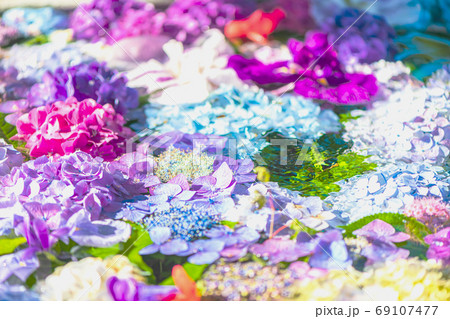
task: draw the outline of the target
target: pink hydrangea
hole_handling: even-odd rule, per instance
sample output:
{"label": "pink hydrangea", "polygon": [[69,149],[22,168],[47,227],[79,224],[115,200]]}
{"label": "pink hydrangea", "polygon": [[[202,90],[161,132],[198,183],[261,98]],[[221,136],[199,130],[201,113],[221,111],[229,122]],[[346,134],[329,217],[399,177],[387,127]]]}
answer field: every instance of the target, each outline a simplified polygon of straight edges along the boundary
{"label": "pink hydrangea", "polygon": [[35,108],[20,117],[17,122],[17,128],[18,134],[13,138],[26,141],[32,157],[38,157],[44,155],[51,155],[60,156],[80,150],[95,156],[99,156],[110,162],[124,153],[126,139],[132,136],[133,132],[128,128],[124,127],[125,120],[121,115],[116,113],[113,107],[109,104],[100,105],[94,99],[86,99],[80,102],[73,96],[64,101],[59,101],[48,105]]}
{"label": "pink hydrangea", "polygon": [[444,203],[440,200],[436,198],[416,198],[412,203],[408,204],[405,208],[405,216],[413,217],[426,224],[433,227],[436,227],[443,224],[449,219],[450,215],[450,211],[449,206]]}

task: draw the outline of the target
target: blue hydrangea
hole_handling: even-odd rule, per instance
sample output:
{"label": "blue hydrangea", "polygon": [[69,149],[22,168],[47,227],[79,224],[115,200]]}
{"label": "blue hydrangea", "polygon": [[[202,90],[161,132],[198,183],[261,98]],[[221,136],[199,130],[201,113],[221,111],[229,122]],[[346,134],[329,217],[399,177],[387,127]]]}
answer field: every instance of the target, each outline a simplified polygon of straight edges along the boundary
{"label": "blue hydrangea", "polygon": [[338,183],[341,187],[340,191],[336,193],[332,193],[326,200],[332,207],[334,213],[338,213],[343,217],[353,221],[372,214],[386,212],[398,213],[403,211],[405,205],[411,202],[418,197],[435,197],[445,200],[449,200],[450,180],[448,175],[442,167],[427,165],[429,164],[413,163],[409,164],[401,163],[397,163],[378,168],[376,172],[360,176],[354,177],[347,181],[343,181]]}
{"label": "blue hydrangea", "polygon": [[142,220],[143,224],[150,230],[156,227],[168,227],[171,232],[171,237],[174,239],[182,239],[187,241],[204,236],[206,231],[216,225],[220,222],[220,214],[212,209],[207,209],[204,207],[194,207],[191,205],[184,205],[180,206],[172,207],[165,211],[160,212],[156,212]]}
{"label": "blue hydrangea", "polygon": [[330,110],[321,110],[319,106],[310,100],[288,94],[278,97],[262,91],[254,92],[247,90],[242,90],[232,87],[221,87],[210,95],[204,102],[177,106],[164,106],[151,104],[146,107],[147,123],[150,128],[155,128],[163,133],[175,130],[179,130],[188,133],[195,133],[225,135],[238,140],[238,146],[254,148],[254,152],[265,146],[265,141],[259,140],[262,134],[270,130],[277,131],[287,137],[316,137],[326,132],[335,132],[339,130],[340,126],[337,115]]}
{"label": "blue hydrangea", "polygon": [[48,34],[57,29],[64,29],[68,27],[68,16],[65,12],[49,7],[44,7],[42,8],[14,8],[7,10],[3,13],[2,19],[5,25],[17,28],[24,36],[35,36],[41,34]]}
{"label": "blue hydrangea", "polygon": [[14,285],[0,284],[0,301],[38,301],[39,297],[37,293],[26,289],[24,286],[16,285]]}

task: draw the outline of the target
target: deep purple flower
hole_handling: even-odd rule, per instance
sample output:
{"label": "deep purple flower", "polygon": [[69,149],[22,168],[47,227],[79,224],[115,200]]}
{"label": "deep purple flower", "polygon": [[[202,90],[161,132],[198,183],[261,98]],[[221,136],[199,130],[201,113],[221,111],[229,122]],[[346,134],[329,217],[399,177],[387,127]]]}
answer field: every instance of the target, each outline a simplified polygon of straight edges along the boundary
{"label": "deep purple flower", "polygon": [[444,265],[450,265],[450,227],[446,227],[434,234],[426,236],[424,239],[426,243],[430,245],[430,246],[427,252],[427,258],[434,259],[438,261],[441,260]]}
{"label": "deep purple flower", "polygon": [[344,64],[365,63],[372,63],[381,60],[392,60],[396,52],[394,41],[395,31],[386,21],[383,17],[367,13],[363,14],[359,10],[352,8],[346,8],[333,19],[322,26],[323,31],[328,34],[328,39],[332,44],[339,38],[335,45],[339,60]]}
{"label": "deep purple flower", "polygon": [[[339,104],[355,104],[369,101],[377,92],[376,78],[372,75],[353,73],[346,73],[343,67],[337,58],[337,53],[329,45],[326,34],[315,32],[307,33],[304,43],[294,39],[288,40],[288,46],[293,59],[289,61],[282,61],[266,65],[255,59],[247,59],[240,56],[231,56],[227,65],[235,70],[240,78],[244,80],[252,80],[260,85],[271,84],[278,85],[289,84],[288,88],[293,89],[296,93],[309,98],[324,100]],[[293,81],[295,85],[292,87]]]}
{"label": "deep purple flower", "polygon": [[70,27],[73,29],[75,38],[96,42],[103,38],[109,45],[124,38],[152,34],[158,34],[162,31],[157,18],[155,20],[156,11],[152,4],[133,0],[92,0],[92,3],[81,4],[72,14],[70,20]]}
{"label": "deep purple flower", "polygon": [[139,282],[132,278],[124,279],[117,278],[116,276],[113,276],[108,279],[107,284],[108,290],[112,297],[116,301],[160,301],[169,299],[175,295],[179,290],[174,286],[150,286],[143,283]]}
{"label": "deep purple flower", "polygon": [[407,258],[409,255],[409,250],[398,248],[394,243],[406,241],[411,237],[407,234],[402,232],[396,232],[393,226],[381,220],[376,219],[360,229],[353,232],[354,235],[366,237],[370,244],[362,249],[361,254],[368,259],[367,264],[371,264],[375,262],[387,260],[395,260],[398,258]]}

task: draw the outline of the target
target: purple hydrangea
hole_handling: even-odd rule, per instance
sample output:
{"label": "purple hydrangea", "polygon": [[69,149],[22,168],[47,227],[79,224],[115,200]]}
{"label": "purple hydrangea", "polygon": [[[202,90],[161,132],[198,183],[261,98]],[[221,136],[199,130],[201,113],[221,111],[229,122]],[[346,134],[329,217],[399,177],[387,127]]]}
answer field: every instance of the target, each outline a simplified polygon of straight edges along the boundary
{"label": "purple hydrangea", "polygon": [[14,41],[20,37],[19,31],[14,27],[7,26],[0,20],[0,47],[8,46],[9,45]]}
{"label": "purple hydrangea", "polygon": [[369,241],[369,245],[362,249],[361,254],[368,259],[366,264],[372,264],[376,262],[382,262],[388,260],[395,260],[398,258],[407,258],[409,255],[409,250],[398,248],[394,243],[402,242],[407,240],[411,237],[407,234],[402,232],[396,232],[393,226],[381,220],[377,219],[352,233],[355,235],[364,237]]}
{"label": "purple hydrangea", "polygon": [[[94,62],[87,64],[83,63],[72,67],[61,67],[52,72],[45,72],[40,83],[36,83],[30,87],[29,82],[21,80],[15,83],[13,82],[6,88],[5,93],[11,92],[11,96],[7,96],[6,102],[0,103],[0,112],[7,113],[12,113],[7,120],[14,124],[16,119],[22,114],[26,113],[33,107],[50,104],[56,101],[64,101],[69,97],[74,96],[80,101],[89,98],[96,100],[96,102],[102,105],[108,103],[112,105],[119,113],[124,114],[127,110],[138,106],[138,94],[137,90],[127,87],[127,78],[116,71],[110,69],[103,63]],[[12,77],[15,72],[6,70],[5,72],[10,72]]]}
{"label": "purple hydrangea", "polygon": [[450,265],[450,226],[442,229],[436,233],[425,237],[425,242],[430,245],[426,255],[430,259],[434,259],[438,261],[442,261],[443,265]]}
{"label": "purple hydrangea", "polygon": [[1,138],[0,141],[0,177],[9,174],[12,168],[21,165],[23,160],[23,156],[22,155],[19,151],[15,150],[13,146],[6,144]]}
{"label": "purple hydrangea", "polygon": [[92,0],[92,2],[80,5],[72,14],[70,18],[70,27],[73,29],[75,38],[96,42],[102,39],[106,41],[106,43],[111,44],[124,38],[150,34],[159,34],[161,29],[158,20],[154,6],[152,4],[133,0]]}
{"label": "purple hydrangea", "polygon": [[395,31],[386,21],[383,17],[368,13],[362,14],[362,12],[353,8],[347,8],[331,20],[324,24],[322,28],[328,35],[328,39],[332,44],[339,38],[335,45],[339,60],[344,64],[367,63],[372,63],[382,59],[391,61],[396,53],[394,41],[395,35]]}
{"label": "purple hydrangea", "polygon": [[179,41],[187,43],[191,43],[206,31],[212,28],[224,29],[225,25],[232,20],[243,18],[255,10],[255,1],[251,0],[239,1],[235,0],[176,0],[166,11],[164,15],[162,28],[164,32]]}

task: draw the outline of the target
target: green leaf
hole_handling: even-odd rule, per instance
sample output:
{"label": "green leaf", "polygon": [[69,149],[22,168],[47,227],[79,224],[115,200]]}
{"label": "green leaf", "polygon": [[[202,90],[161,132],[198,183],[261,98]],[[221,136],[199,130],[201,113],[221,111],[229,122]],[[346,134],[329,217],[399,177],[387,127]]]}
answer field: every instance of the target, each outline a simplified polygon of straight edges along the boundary
{"label": "green leaf", "polygon": [[339,119],[340,123],[343,123],[360,118],[362,116],[354,116],[350,113],[352,112],[347,112],[349,113],[345,113],[339,114]]}
{"label": "green leaf", "polygon": [[[198,281],[201,277],[204,272],[209,266],[210,265],[196,265],[187,262],[183,264],[183,267],[191,279],[192,278],[194,281]],[[174,285],[174,282],[172,276],[170,276],[163,281],[162,280],[161,285]]]}
{"label": "green leaf", "polygon": [[19,238],[0,238],[0,255],[4,255],[13,253],[16,248],[22,244],[26,243],[27,242],[26,238],[22,237],[17,237]]}
{"label": "green leaf", "polygon": [[12,141],[10,141],[10,138],[14,136],[17,132],[16,127],[10,124],[5,121],[5,118],[7,115],[8,114],[0,113],[0,138],[5,140],[8,144],[12,144]]}
{"label": "green leaf", "polygon": [[344,237],[356,237],[353,232],[363,227],[371,222],[376,219],[379,219],[388,223],[394,227],[397,232],[404,232],[410,235],[412,239],[423,243],[423,238],[427,235],[432,233],[429,228],[414,218],[406,216],[402,214],[396,213],[379,213],[362,218],[354,222],[344,226],[340,226],[340,228],[345,229],[343,233]]}
{"label": "green leaf", "polygon": [[123,246],[121,253],[128,257],[129,260],[136,265],[141,269],[150,273],[151,274],[153,273],[152,269],[144,262],[141,255],[139,255],[139,251],[152,243],[147,229],[142,226],[137,224],[131,223],[132,229],[132,234],[128,240]]}
{"label": "green leaf", "polygon": [[319,232],[315,230],[306,226],[302,223],[296,219],[294,219],[290,227],[292,229],[295,231],[295,234],[291,236],[292,239],[296,238],[299,233],[301,232],[305,232],[310,235],[313,236]]}
{"label": "green leaf", "polygon": [[223,221],[220,222],[220,224],[228,227],[232,229],[234,229],[234,227],[240,222],[235,222],[223,220]]}
{"label": "green leaf", "polygon": [[92,256],[94,257],[98,257],[103,259],[107,257],[116,255],[120,253],[120,248],[119,244],[117,244],[110,247],[105,248],[91,247],[89,248],[87,252]]}

